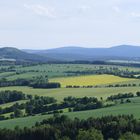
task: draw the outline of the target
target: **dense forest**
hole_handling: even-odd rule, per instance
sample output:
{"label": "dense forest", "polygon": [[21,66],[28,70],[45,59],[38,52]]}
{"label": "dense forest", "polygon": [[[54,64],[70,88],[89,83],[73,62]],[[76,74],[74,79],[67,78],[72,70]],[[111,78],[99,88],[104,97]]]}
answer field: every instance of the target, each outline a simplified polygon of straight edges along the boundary
{"label": "dense forest", "polygon": [[55,113],[54,117],[44,120],[41,123],[37,122],[35,126],[31,128],[27,128],[21,129],[17,127],[13,130],[4,129],[0,129],[0,139],[5,140],[40,140],[38,139],[44,140],[48,139],[49,140],[119,140],[139,140],[140,138],[140,121],[134,118],[133,115],[108,116],[99,118],[92,118],[92,117],[85,120],[81,120],[77,118],[73,120],[63,115],[61,116]]}

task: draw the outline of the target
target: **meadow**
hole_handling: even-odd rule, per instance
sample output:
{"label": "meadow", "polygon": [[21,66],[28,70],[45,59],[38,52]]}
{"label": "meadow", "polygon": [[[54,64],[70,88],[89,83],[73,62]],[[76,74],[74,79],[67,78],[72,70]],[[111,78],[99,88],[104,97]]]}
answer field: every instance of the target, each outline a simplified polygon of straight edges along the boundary
{"label": "meadow", "polygon": [[99,65],[81,64],[42,64],[42,65],[24,66],[18,65],[20,66],[16,66],[10,67],[12,66],[7,67],[3,66],[0,66],[0,69],[7,68],[8,70],[9,71],[4,71],[0,73],[0,78],[7,78],[9,80],[14,80],[18,78],[24,78],[31,79],[33,77],[40,75],[47,75],[49,79],[53,78],[62,77],[75,76],[79,76],[79,74],[75,72],[82,72],[84,73],[80,75],[85,75],[84,72],[87,71],[96,71],[105,69],[104,70],[108,69],[110,70],[129,71],[140,72],[140,68],[130,67],[126,66],[104,65]]}
{"label": "meadow", "polygon": [[46,96],[53,97],[59,101],[60,103],[63,99],[64,98],[69,96],[78,97],[86,97],[84,96],[91,97],[95,97],[99,98],[103,97],[105,100],[108,96],[120,93],[128,93],[130,92],[135,93],[140,90],[140,87],[120,87],[104,88],[68,88],[52,89],[36,89],[29,87],[2,87],[1,89],[0,87],[0,91],[7,90],[15,90],[19,91],[19,90],[26,94],[36,95],[41,96]]}
{"label": "meadow", "polygon": [[[139,105],[140,107],[140,97],[138,97],[131,99],[133,103],[121,104],[114,106],[106,108],[104,108],[93,110],[84,111],[72,112],[67,112],[63,113],[63,114],[68,116],[73,119],[76,117],[82,119],[86,119],[90,117],[100,117],[110,115],[121,115],[123,114],[128,115],[133,114],[135,118],[140,118]],[[21,128],[27,127],[31,127],[35,125],[36,122],[40,122],[44,119],[46,119],[52,116],[53,115],[37,115],[35,116],[31,116],[22,118],[10,119],[11,120],[0,121],[0,128],[8,128],[13,129],[17,126],[19,126]]]}
{"label": "meadow", "polygon": [[[100,99],[106,100],[106,98],[112,95],[115,95],[119,93],[129,93],[131,92],[135,94],[138,91],[140,91],[140,80],[135,78],[127,78],[106,74],[95,74],[99,70],[107,70],[121,72],[125,71],[126,72],[140,72],[140,68],[121,66],[100,65],[78,64],[42,64],[44,65],[26,66],[22,66],[6,67],[2,67],[9,69],[4,72],[4,71],[0,73],[0,78],[5,78],[8,80],[14,80],[19,78],[28,79],[41,75],[47,75],[50,82],[60,82],[62,87],[55,89],[45,89],[35,88],[24,86],[18,86],[0,87],[0,91],[9,90],[14,90],[21,91],[26,94],[33,95],[52,97],[56,98],[58,103],[62,102],[65,97],[71,96],[80,98],[85,96],[90,97],[96,97]],[[77,117],[81,119],[85,119],[89,117],[99,117],[108,115],[129,114],[133,114],[136,118],[140,118],[139,108],[140,102],[140,97],[130,99],[131,103],[120,104],[110,107],[86,111],[70,112],[66,109],[64,110],[63,114],[67,115],[71,118]],[[42,115],[38,114],[38,115],[26,117],[12,119],[0,121],[0,128],[9,128],[13,129],[15,126],[24,127],[31,127],[37,122],[52,116],[53,115]],[[109,88],[104,86],[111,84],[113,85],[118,84],[133,84],[133,83],[137,84],[136,86],[120,87],[111,87]],[[87,86],[91,85],[94,86],[98,85],[100,87],[94,88],[64,88],[68,85],[77,86]],[[9,107],[16,103],[24,103],[28,100],[20,100],[22,101],[13,102],[0,105],[1,108]],[[85,71],[88,72],[94,71],[95,73],[93,74],[84,73]],[[10,113],[4,115],[9,117]]]}

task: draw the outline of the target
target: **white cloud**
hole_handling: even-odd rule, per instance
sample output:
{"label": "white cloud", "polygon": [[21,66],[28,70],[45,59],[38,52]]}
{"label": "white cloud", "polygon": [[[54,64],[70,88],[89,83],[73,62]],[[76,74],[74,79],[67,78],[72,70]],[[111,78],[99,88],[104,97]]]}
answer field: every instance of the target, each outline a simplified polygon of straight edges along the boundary
{"label": "white cloud", "polygon": [[82,12],[85,12],[89,10],[90,8],[90,6],[82,5],[77,8]]}
{"label": "white cloud", "polygon": [[114,6],[113,9],[116,13],[120,13],[121,11],[119,7],[118,6]]}
{"label": "white cloud", "polygon": [[24,7],[30,10],[31,10],[36,14],[40,16],[45,16],[49,18],[56,18],[55,13],[55,9],[54,8],[49,6],[45,6],[38,4],[32,5],[24,4]]}
{"label": "white cloud", "polygon": [[132,17],[136,18],[140,18],[140,13],[132,12],[131,15]]}

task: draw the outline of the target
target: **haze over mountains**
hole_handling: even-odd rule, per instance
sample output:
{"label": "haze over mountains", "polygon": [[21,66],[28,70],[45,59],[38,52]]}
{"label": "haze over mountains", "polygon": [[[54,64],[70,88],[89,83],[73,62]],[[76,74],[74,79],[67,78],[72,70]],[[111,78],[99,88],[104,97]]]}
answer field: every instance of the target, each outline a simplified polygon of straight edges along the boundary
{"label": "haze over mountains", "polygon": [[27,61],[37,61],[41,62],[54,61],[66,61],[83,60],[87,60],[91,61],[96,60],[103,60],[122,59],[129,59],[136,58],[140,60],[140,46],[122,45],[121,46],[117,46],[109,48],[86,48],[73,46],[69,47],[65,47],[53,49],[43,50],[20,50],[15,48],[9,47],[0,48],[0,57],[1,59],[4,58],[20,60]]}
{"label": "haze over mountains", "polygon": [[3,47],[5,48],[0,48],[0,59],[12,59],[20,61],[34,61],[43,62],[44,60],[44,62],[48,60],[44,57],[40,56],[39,56],[36,54],[31,54],[23,51],[16,48],[10,47]]}
{"label": "haze over mountains", "polygon": [[54,49],[42,50],[23,50],[25,51],[32,54],[37,54],[41,56],[52,58],[58,60],[66,60],[70,61],[71,60],[96,60],[113,59],[119,59],[117,58],[126,59],[135,58],[140,57],[140,46],[124,45],[119,45],[121,46],[116,46],[109,48],[86,48],[73,46],[67,47],[58,48]]}

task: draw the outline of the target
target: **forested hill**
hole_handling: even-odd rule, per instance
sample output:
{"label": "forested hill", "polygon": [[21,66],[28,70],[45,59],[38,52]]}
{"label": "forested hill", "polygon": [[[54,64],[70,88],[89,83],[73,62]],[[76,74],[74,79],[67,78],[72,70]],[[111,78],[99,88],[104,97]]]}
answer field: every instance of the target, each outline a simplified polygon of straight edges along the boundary
{"label": "forested hill", "polygon": [[40,56],[36,54],[31,54],[23,51],[16,48],[10,47],[2,47],[4,48],[0,48],[0,60],[6,60],[10,59],[8,60],[23,61],[29,61],[42,62],[46,62],[48,59],[46,57]]}
{"label": "forested hill", "polygon": [[121,60],[140,60],[140,47],[136,46],[124,45],[120,45],[122,46],[118,46],[109,48],[91,48],[73,47],[65,47],[53,49],[43,50],[20,50],[16,48],[10,47],[8,47],[0,48],[0,59],[13,59],[17,61],[24,61],[39,62],[58,61],[66,61],[85,60],[91,61],[98,60],[116,60],[114,59]]}
{"label": "forested hill", "polygon": [[108,59],[106,60],[113,59],[125,59],[140,58],[140,48],[139,46],[123,45],[119,45],[121,46],[116,46],[109,48],[86,48],[73,46],[71,47],[65,47],[53,49],[43,50],[23,50],[25,51],[32,54],[37,54],[41,56],[48,57],[59,60],[69,60],[67,61],[76,60],[98,60],[102,59],[103,60]]}

